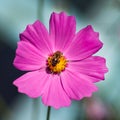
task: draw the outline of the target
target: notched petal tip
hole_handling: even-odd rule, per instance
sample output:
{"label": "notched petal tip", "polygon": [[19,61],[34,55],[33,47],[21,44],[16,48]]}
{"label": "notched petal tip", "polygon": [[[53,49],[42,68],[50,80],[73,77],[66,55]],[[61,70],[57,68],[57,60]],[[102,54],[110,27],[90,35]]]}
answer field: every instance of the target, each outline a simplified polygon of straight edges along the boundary
{"label": "notched petal tip", "polygon": [[51,16],[52,15],[66,15],[67,17],[67,13],[63,11],[59,12],[52,12]]}
{"label": "notched petal tip", "polygon": [[88,26],[82,29],[76,34],[72,43],[71,43],[70,47],[68,47],[66,54],[69,59],[72,60],[79,60],[84,59],[88,57],[89,57],[94,54],[102,48],[103,44],[99,38],[99,33],[94,31],[91,25],[88,25]]}
{"label": "notched petal tip", "polygon": [[[92,38],[90,41],[92,44],[96,44],[96,48],[98,48],[98,50],[102,48],[103,47],[103,43],[99,38],[99,32],[96,32],[91,25],[89,25],[83,29],[82,28],[82,32],[86,32],[84,34],[88,35],[89,39]],[[92,41],[93,39],[93,43]],[[97,52],[97,51],[96,50],[96,52]]]}
{"label": "notched petal tip", "polygon": [[99,39],[99,32],[96,32],[91,25],[88,25],[86,28],[87,31],[93,36],[95,36],[93,37],[97,39],[99,44],[98,45],[100,50],[103,46],[103,42]]}
{"label": "notched petal tip", "polygon": [[27,38],[25,35],[27,31],[28,31],[30,26],[31,26],[40,20],[37,20],[33,23],[29,24],[26,26],[24,31],[19,34],[20,41],[21,40],[23,40],[23,38]]}
{"label": "notched petal tip", "polygon": [[19,68],[16,63],[16,57],[13,62],[13,66],[17,69],[19,69]]}
{"label": "notched petal tip", "polygon": [[[95,61],[101,62],[98,64],[101,66],[102,70],[101,70],[104,74],[108,72],[109,71],[107,65],[106,66],[107,63],[105,58],[103,57],[97,56],[93,56]],[[104,76],[103,81],[105,78]]]}
{"label": "notched petal tip", "polygon": [[46,82],[47,76],[45,72],[35,71],[33,72],[29,72],[16,79],[13,83],[13,85],[14,85],[18,88],[18,92],[23,93],[32,98],[36,98],[41,96],[43,92],[44,86]]}
{"label": "notched petal tip", "polygon": [[65,52],[72,41],[74,36],[75,36],[76,28],[76,21],[74,16],[70,16],[66,14],[68,13],[63,12],[57,13],[53,12],[51,15],[49,23],[49,31],[50,37],[53,41],[54,45],[54,49],[57,50],[59,50],[63,52],[63,51]]}
{"label": "notched petal tip", "polygon": [[71,105],[71,101],[66,104],[63,105],[59,104],[60,105],[54,104],[48,104],[48,102],[45,102],[45,100],[43,98],[41,99],[43,104],[46,106],[50,106],[56,109],[57,110],[61,108],[68,107]]}
{"label": "notched petal tip", "polygon": [[93,33],[94,36],[99,37],[99,32],[97,32],[93,29],[92,25],[89,25],[84,28],[84,29],[89,32]]}
{"label": "notched petal tip", "polygon": [[76,22],[76,17],[71,15],[69,15],[65,12],[64,11],[60,12],[57,13],[55,12],[52,13],[50,18],[54,17],[53,18],[56,16],[62,17],[62,16],[70,18],[73,18]]}
{"label": "notched petal tip", "polygon": [[101,61],[104,66],[104,73],[107,73],[109,70],[107,66],[107,62],[105,58],[103,57],[97,56],[97,58],[101,60]]}

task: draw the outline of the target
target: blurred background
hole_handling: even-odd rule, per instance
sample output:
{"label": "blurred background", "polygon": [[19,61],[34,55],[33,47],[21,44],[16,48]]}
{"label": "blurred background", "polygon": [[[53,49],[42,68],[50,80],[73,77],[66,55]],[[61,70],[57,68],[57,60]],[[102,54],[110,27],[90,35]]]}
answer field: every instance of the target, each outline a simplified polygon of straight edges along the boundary
{"label": "blurred background", "polygon": [[[101,55],[107,59],[107,64],[109,71],[105,77],[105,81],[95,84],[99,87],[99,91],[93,94],[92,98],[86,98],[80,101],[73,101],[71,106],[67,108],[62,108],[58,110],[52,109],[51,116],[51,120],[120,120],[120,94],[119,96],[120,88],[120,52],[120,0],[0,0],[0,120],[45,120],[46,116],[47,108],[41,102],[40,98],[34,100],[29,98],[25,95],[18,93],[16,87],[12,85],[13,81],[24,73],[14,68],[12,64],[15,55],[15,51],[17,46],[17,42],[19,39],[19,33],[23,32],[27,24],[33,23],[36,19],[40,19],[45,25],[48,29],[50,15],[54,10],[55,12],[66,11],[70,15],[76,16],[77,22],[77,31],[82,28],[90,24],[91,24],[96,31],[100,32],[100,38],[104,45],[102,49],[96,55]],[[33,107],[35,102],[38,104],[35,110]]]}

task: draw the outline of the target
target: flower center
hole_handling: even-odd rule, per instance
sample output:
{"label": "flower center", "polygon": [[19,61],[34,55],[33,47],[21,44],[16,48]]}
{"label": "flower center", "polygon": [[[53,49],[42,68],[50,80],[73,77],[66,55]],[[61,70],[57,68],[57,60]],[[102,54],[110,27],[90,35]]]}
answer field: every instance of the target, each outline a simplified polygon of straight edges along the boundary
{"label": "flower center", "polygon": [[49,56],[47,60],[47,66],[51,72],[52,73],[59,73],[65,70],[65,68],[67,65],[67,61],[65,57],[62,55],[64,54],[59,51],[56,51],[56,52]]}

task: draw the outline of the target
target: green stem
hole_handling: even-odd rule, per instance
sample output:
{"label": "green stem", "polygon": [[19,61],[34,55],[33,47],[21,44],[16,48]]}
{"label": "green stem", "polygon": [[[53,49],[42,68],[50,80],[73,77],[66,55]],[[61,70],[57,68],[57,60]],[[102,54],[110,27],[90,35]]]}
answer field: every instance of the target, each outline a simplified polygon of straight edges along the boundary
{"label": "green stem", "polygon": [[47,113],[47,119],[45,120],[50,120],[50,114],[51,108],[52,107],[48,106]]}

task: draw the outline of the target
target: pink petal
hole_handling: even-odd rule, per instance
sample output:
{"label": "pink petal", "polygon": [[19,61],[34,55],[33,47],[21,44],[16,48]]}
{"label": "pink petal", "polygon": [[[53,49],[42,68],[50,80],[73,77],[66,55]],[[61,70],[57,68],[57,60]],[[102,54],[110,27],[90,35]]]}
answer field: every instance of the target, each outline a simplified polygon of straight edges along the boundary
{"label": "pink petal", "polygon": [[45,67],[46,63],[46,59],[45,57],[41,55],[41,51],[36,48],[31,44],[29,42],[21,41],[19,42],[18,43],[18,47],[16,51],[16,56],[13,63],[15,67],[21,70],[26,70],[28,71],[40,69],[41,67]]}
{"label": "pink petal", "polygon": [[73,41],[68,49],[69,50],[65,53],[68,59],[71,60],[80,60],[88,57],[92,55],[98,51],[102,46],[103,45],[101,41],[99,39],[99,34],[93,30],[92,26],[88,25],[90,26],[88,26],[85,28],[79,31],[76,35]]}
{"label": "pink petal", "polygon": [[48,81],[47,80],[49,76],[44,72],[39,71],[35,71],[33,72],[29,72],[20,77],[13,82],[14,85],[18,87],[18,91],[21,93],[27,94],[29,97],[34,98],[41,96],[43,94],[43,90],[45,86],[46,86]]}
{"label": "pink petal", "polygon": [[61,83],[60,78],[58,75],[50,75],[49,82],[50,80],[49,85],[50,86],[47,86],[44,90],[44,94],[42,96],[42,100],[44,104],[48,106],[52,106],[57,109],[61,107],[69,106],[71,102],[69,98],[65,92],[63,88]]}
{"label": "pink petal", "polygon": [[79,100],[83,98],[84,97],[89,97],[91,96],[93,92],[97,91],[97,87],[90,81],[86,79],[87,78],[82,75],[83,74],[74,73],[70,71],[67,70],[61,74],[61,79],[63,87],[66,92],[71,99]]}
{"label": "pink petal", "polygon": [[58,51],[64,52],[67,48],[71,42],[75,34],[76,26],[76,21],[74,16],[67,16],[65,12],[62,12],[58,14],[56,13],[52,13],[50,20],[50,36],[55,46],[55,50],[60,50]]}
{"label": "pink petal", "polygon": [[90,57],[86,59],[80,61],[74,62],[69,62],[68,68],[66,69],[73,70],[71,71],[81,73],[87,76],[85,77],[87,78],[93,82],[97,82],[101,80],[104,80],[104,75],[108,70],[106,66],[106,62],[104,58],[97,56],[93,56],[91,57]]}
{"label": "pink petal", "polygon": [[20,38],[22,41],[26,41],[29,42],[37,48],[44,54],[48,54],[48,50],[50,55],[51,52],[52,54],[52,42],[50,41],[48,32],[44,25],[38,20],[36,22],[32,24],[27,26],[24,32],[20,34]]}

